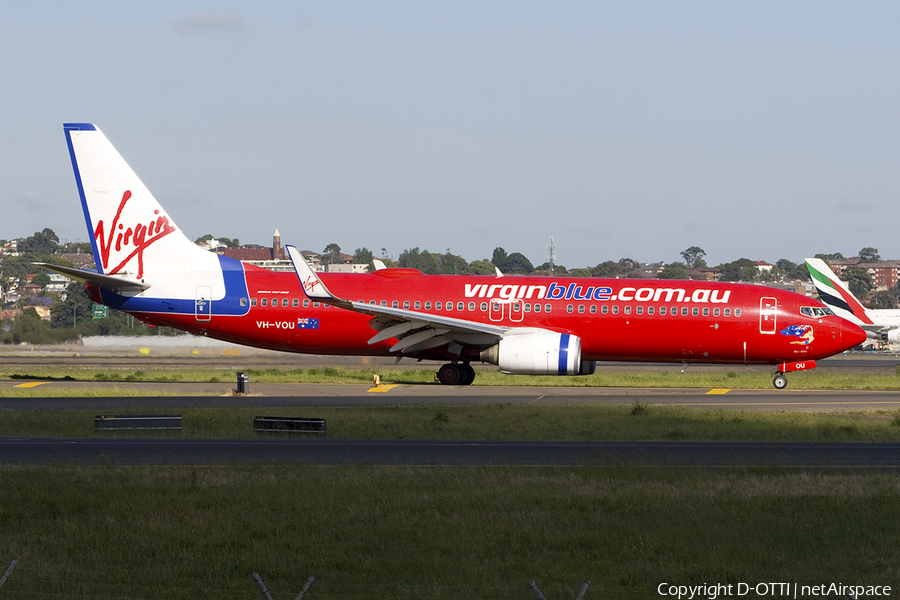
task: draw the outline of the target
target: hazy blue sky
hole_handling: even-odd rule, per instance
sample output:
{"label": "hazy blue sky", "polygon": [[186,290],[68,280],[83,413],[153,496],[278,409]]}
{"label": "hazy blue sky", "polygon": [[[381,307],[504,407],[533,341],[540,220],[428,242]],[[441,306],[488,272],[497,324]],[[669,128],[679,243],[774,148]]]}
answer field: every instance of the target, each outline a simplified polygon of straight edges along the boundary
{"label": "hazy blue sky", "polygon": [[885,258],[900,258],[900,2],[759,2],[187,2],[8,2],[0,5],[0,73],[4,119],[0,149],[0,238],[22,237],[49,226],[65,240],[88,240],[62,130],[62,122],[95,122],[191,238],[207,233],[268,245],[277,226],[285,242],[320,252],[331,241],[350,252],[361,245],[396,256],[407,247],[462,254],[468,260],[490,257],[495,245],[544,263],[549,235],[555,238],[558,262],[572,268],[627,257],[641,261],[680,260],[679,252],[694,244],[706,250],[710,264],[741,258],[798,260],[820,251],[855,255],[862,246],[876,246]]}

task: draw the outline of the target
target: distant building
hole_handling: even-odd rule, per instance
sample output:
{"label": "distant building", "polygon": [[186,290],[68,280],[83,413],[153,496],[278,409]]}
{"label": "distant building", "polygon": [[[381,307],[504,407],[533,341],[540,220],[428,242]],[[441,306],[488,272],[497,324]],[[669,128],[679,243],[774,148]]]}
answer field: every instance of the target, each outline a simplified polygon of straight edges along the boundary
{"label": "distant building", "polygon": [[[256,245],[245,245],[238,248],[219,248],[218,254],[273,271],[281,271],[292,272],[294,268],[292,263],[287,256],[281,241],[281,237],[277,228],[273,235],[273,247],[264,247]],[[322,263],[322,256],[314,252],[306,250],[299,251],[310,264],[314,271],[319,272],[365,273],[368,265],[361,265],[353,263],[353,256],[339,253],[338,262],[328,265]]]}

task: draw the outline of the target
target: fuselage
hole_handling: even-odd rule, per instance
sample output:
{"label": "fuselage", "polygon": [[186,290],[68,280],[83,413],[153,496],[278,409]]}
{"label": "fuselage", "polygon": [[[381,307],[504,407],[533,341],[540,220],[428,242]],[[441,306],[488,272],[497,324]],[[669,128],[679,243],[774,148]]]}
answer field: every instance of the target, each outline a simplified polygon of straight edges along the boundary
{"label": "fuselage", "polygon": [[[860,328],[834,315],[813,316],[801,307],[825,307],[819,301],[787,291],[755,285],[690,281],[548,277],[426,275],[410,269],[388,269],[367,274],[321,274],[321,279],[338,298],[514,328],[539,328],[578,336],[582,341],[582,360],[760,364],[821,359],[862,343],[866,335]],[[295,273],[271,271],[229,261],[230,285],[225,299],[205,299],[198,283],[196,298],[176,306],[166,301],[140,301],[93,288],[94,299],[126,311],[150,323],[175,327],[197,334],[257,347],[304,353],[356,355],[391,355],[392,339],[368,344],[375,332],[369,324],[373,317],[308,299]],[[478,360],[478,347],[449,349],[444,346],[407,354],[416,358]],[[202,282],[202,273],[192,275]]]}

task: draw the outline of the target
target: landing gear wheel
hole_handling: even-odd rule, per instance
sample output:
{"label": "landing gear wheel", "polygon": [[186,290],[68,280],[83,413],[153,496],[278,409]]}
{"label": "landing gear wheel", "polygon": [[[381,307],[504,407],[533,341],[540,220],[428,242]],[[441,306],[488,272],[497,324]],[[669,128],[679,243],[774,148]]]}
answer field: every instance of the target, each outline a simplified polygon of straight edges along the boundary
{"label": "landing gear wheel", "polygon": [[786,388],[787,384],[787,380],[784,375],[780,373],[773,378],[773,384],[775,388],[780,390]]}
{"label": "landing gear wheel", "polygon": [[475,377],[475,373],[474,369],[471,365],[467,363],[463,363],[462,365],[457,365],[462,374],[460,385],[469,385],[473,382]]}
{"label": "landing gear wheel", "polygon": [[440,367],[437,375],[440,382],[445,385],[463,385],[462,380],[464,376],[462,371],[459,366],[451,363],[449,363]]}

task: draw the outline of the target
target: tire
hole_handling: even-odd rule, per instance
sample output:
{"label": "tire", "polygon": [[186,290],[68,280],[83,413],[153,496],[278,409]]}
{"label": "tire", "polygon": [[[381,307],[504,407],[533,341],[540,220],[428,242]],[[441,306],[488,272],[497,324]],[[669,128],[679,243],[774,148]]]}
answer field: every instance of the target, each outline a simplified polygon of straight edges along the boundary
{"label": "tire", "polygon": [[780,390],[787,388],[787,379],[783,374],[779,374],[773,378],[773,384],[775,388]]}
{"label": "tire", "polygon": [[458,383],[461,385],[470,385],[474,380],[475,376],[475,372],[473,367],[469,363],[465,363],[461,365],[457,365],[462,374],[461,381]]}
{"label": "tire", "polygon": [[459,367],[451,363],[449,363],[440,367],[437,376],[442,385],[462,385],[463,373]]}

